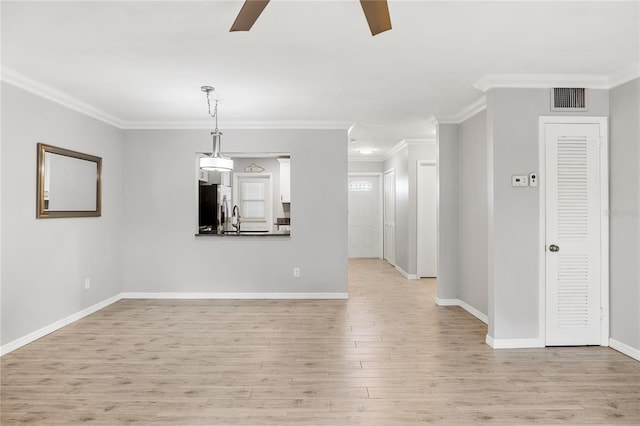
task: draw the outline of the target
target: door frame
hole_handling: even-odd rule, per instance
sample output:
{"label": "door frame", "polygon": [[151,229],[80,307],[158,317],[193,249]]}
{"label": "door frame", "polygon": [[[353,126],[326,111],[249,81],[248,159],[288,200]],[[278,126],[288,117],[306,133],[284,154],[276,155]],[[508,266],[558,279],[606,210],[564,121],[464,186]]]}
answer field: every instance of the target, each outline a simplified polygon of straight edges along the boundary
{"label": "door frame", "polygon": [[416,273],[419,279],[421,277],[419,267],[419,261],[421,253],[420,246],[417,239],[420,236],[422,227],[424,227],[422,216],[419,211],[421,191],[420,190],[420,182],[421,166],[433,166],[436,176],[436,186],[435,190],[436,196],[436,204],[435,208],[436,216],[436,228],[435,232],[436,240],[436,278],[438,273],[438,257],[439,257],[437,240],[438,230],[438,207],[439,201],[437,188],[438,184],[437,169],[437,164],[436,160],[417,160],[416,179],[416,211],[417,217],[416,240]]}
{"label": "door frame", "polygon": [[[387,174],[394,173],[393,191],[394,197],[393,203],[394,219],[394,233],[393,256],[393,264],[387,260],[389,264],[395,267],[397,266],[396,257],[396,220],[397,222],[396,207],[397,203],[396,202],[396,185],[395,178],[396,168],[391,168],[386,170],[382,174],[382,181],[384,186],[384,178]],[[383,186],[382,191],[382,203],[383,208],[382,215],[383,246],[382,247],[383,252],[382,259],[386,260],[384,256],[384,200],[385,192]]]}
{"label": "door frame", "polygon": [[550,124],[600,124],[600,144],[599,148],[600,160],[600,235],[601,239],[600,252],[601,269],[600,278],[600,303],[601,307],[600,322],[600,346],[609,346],[609,325],[610,321],[609,312],[610,305],[609,298],[609,185],[608,148],[608,118],[603,116],[539,116],[539,169],[538,173],[539,203],[539,246],[542,251],[539,257],[539,322],[540,338],[546,347],[546,220],[546,144],[545,125]]}
{"label": "door frame", "polygon": [[370,177],[378,177],[378,207],[379,211],[378,220],[378,258],[383,260],[383,234],[384,230],[383,213],[383,190],[382,186],[383,182],[383,173],[379,172],[352,172],[348,173],[348,177],[355,177],[359,176]]}

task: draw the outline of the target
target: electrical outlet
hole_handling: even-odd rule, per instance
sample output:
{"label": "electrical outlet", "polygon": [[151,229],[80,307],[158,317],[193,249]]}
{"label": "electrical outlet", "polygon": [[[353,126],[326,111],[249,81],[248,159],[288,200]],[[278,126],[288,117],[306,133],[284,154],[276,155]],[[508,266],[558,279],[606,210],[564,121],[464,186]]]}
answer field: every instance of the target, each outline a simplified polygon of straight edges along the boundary
{"label": "electrical outlet", "polygon": [[90,278],[86,278],[84,282],[84,286],[85,290],[88,290],[90,287]]}
{"label": "electrical outlet", "polygon": [[529,186],[532,187],[537,187],[538,185],[538,177],[537,173],[533,172],[529,174]]}
{"label": "electrical outlet", "polygon": [[299,267],[294,267],[293,270],[293,276],[296,277],[300,277],[301,271]]}

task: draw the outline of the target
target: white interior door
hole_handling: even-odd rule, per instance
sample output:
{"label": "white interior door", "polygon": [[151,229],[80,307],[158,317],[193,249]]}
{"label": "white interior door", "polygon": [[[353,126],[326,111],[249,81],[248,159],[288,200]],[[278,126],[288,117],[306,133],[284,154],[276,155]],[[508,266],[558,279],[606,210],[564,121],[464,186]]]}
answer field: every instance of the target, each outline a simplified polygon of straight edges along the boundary
{"label": "white interior door", "polygon": [[418,219],[417,240],[417,271],[418,277],[437,277],[437,227],[436,218],[437,206],[436,183],[436,167],[435,162],[418,161],[417,180],[417,215]]}
{"label": "white interior door", "polygon": [[544,128],[545,136],[545,204],[546,208],[545,227],[546,237],[545,258],[546,280],[546,345],[599,345],[601,341],[601,237],[602,181],[600,160],[600,143],[603,130],[598,123],[547,123]]}
{"label": "white interior door", "polygon": [[349,243],[348,254],[350,258],[379,258],[380,248],[379,246],[380,242],[380,193],[379,176],[349,176],[348,199],[348,241]]}
{"label": "white interior door", "polygon": [[383,220],[384,226],[383,236],[384,258],[386,261],[395,266],[395,227],[396,229],[395,214],[395,171],[392,170],[385,173],[384,175],[383,208]]}

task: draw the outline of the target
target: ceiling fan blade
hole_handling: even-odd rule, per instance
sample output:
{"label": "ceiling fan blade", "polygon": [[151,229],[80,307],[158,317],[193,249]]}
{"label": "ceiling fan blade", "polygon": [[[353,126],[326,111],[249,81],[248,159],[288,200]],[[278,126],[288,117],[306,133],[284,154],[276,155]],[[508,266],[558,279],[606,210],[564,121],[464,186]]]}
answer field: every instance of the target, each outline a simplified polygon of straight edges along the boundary
{"label": "ceiling fan blade", "polygon": [[231,32],[238,31],[249,31],[260,15],[269,2],[271,0],[246,0],[243,5],[230,30]]}
{"label": "ceiling fan blade", "polygon": [[372,34],[374,36],[380,33],[392,29],[389,12],[388,5],[386,0],[360,0],[363,10]]}

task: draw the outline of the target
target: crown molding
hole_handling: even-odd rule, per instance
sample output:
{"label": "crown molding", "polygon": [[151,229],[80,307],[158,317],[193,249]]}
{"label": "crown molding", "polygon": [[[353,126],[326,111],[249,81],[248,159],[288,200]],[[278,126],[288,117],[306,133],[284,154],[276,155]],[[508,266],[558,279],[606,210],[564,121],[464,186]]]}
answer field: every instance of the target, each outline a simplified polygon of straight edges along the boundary
{"label": "crown molding", "polygon": [[404,139],[400,141],[386,152],[383,156],[383,160],[385,160],[385,161],[401,150],[407,147],[408,147],[408,145]]}
{"label": "crown molding", "polygon": [[593,89],[608,89],[609,87],[607,76],[601,75],[579,74],[488,74],[483,77],[474,83],[473,87],[484,92],[497,88],[542,88],[565,87],[581,87]]}
{"label": "crown molding", "polygon": [[439,124],[459,124],[467,120],[482,111],[486,109],[487,105],[487,100],[486,96],[482,96],[482,97],[473,102],[454,115],[441,115],[436,119]]}
{"label": "crown molding", "polygon": [[426,124],[435,126],[439,123],[438,122],[437,118],[433,115],[432,115],[426,119]]}
{"label": "crown molding", "polygon": [[[212,129],[212,121],[150,121],[144,122],[126,121],[114,116],[49,86],[28,77],[4,65],[0,68],[0,80],[19,88],[78,112],[124,130],[157,130],[180,129]],[[224,122],[224,129],[240,129],[244,130],[255,129],[288,129],[311,130],[349,130],[355,123],[348,121],[243,121],[241,122]]]}
{"label": "crown molding", "polygon": [[615,87],[640,77],[640,62],[636,61],[614,72],[607,75],[595,74],[489,74],[484,76],[474,83],[473,87],[484,92],[488,91],[495,88],[542,88],[565,87],[580,87],[592,89],[602,89],[607,90]]}
{"label": "crown molding", "polygon": [[638,61],[608,75],[608,79],[609,87],[610,89],[618,86],[633,80],[640,78],[640,61]]}
{"label": "crown molding", "polygon": [[[348,130],[353,124],[352,122],[332,121],[229,121],[220,123],[221,130],[262,130],[266,129],[311,130]],[[129,130],[169,130],[173,129],[177,130],[194,129],[212,129],[213,125],[212,121],[150,121],[148,122],[123,122],[123,128]]]}
{"label": "crown molding", "polygon": [[434,144],[436,143],[436,139],[434,135],[433,137],[426,138],[422,138],[404,139],[402,140],[408,145],[417,145]]}
{"label": "crown molding", "polygon": [[1,68],[0,77],[2,81],[43,98],[59,104],[70,109],[121,129],[124,128],[125,122],[118,118],[86,103],[74,97],[68,95],[58,90],[30,78],[10,68],[3,65]]}

